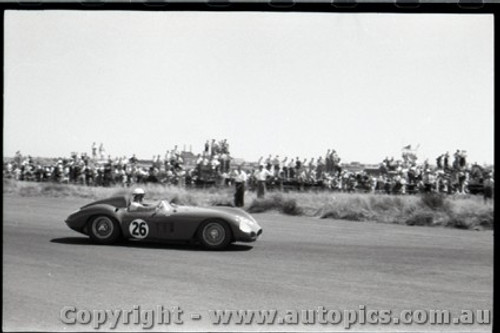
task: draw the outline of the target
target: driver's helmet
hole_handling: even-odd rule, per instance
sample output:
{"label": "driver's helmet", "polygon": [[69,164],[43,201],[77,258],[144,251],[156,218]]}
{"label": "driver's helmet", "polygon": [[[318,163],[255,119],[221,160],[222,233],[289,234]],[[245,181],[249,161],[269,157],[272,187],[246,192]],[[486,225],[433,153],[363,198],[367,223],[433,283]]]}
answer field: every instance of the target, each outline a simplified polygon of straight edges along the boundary
{"label": "driver's helmet", "polygon": [[134,200],[139,197],[143,197],[145,195],[145,191],[141,188],[136,188],[132,193],[132,194]]}

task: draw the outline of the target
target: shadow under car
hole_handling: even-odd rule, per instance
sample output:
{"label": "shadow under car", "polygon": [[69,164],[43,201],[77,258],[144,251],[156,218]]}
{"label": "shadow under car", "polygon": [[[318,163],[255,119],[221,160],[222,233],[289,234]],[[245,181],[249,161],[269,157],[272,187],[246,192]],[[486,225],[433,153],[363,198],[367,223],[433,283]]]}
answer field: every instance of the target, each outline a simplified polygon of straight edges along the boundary
{"label": "shadow under car", "polygon": [[[50,242],[59,244],[78,245],[108,246],[113,246],[137,248],[152,249],[174,250],[193,251],[207,251],[198,244],[193,242],[179,241],[148,241],[140,240],[142,241],[134,240],[122,240],[112,245],[103,245],[95,243],[88,237],[64,237],[60,238],[53,238]],[[228,245],[226,249],[216,250],[221,252],[244,251],[252,250],[253,246],[241,244],[233,244]]]}

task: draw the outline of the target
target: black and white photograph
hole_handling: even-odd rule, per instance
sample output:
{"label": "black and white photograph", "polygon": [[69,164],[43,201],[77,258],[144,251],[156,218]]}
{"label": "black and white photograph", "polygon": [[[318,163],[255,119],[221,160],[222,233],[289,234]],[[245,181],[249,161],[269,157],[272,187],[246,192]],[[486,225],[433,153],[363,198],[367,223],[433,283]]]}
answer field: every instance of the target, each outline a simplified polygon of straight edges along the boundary
{"label": "black and white photograph", "polygon": [[225,6],[177,10],[169,5],[141,10],[83,8],[15,8],[3,10],[3,182],[2,331],[297,332],[491,332],[493,328],[494,208],[494,44],[495,14],[485,11],[426,12],[342,10],[257,9],[229,10]]}

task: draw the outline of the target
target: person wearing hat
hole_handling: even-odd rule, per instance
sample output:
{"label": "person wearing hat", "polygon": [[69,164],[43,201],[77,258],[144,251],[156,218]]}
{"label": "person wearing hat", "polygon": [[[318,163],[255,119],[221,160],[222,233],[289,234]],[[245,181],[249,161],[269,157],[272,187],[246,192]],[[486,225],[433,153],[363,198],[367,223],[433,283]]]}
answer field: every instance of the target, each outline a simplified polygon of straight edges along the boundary
{"label": "person wearing hat", "polygon": [[145,195],[145,191],[141,188],[136,188],[132,193],[132,197],[131,201],[129,205],[129,211],[151,211],[156,209],[156,205],[150,205],[143,203],[143,199]]}

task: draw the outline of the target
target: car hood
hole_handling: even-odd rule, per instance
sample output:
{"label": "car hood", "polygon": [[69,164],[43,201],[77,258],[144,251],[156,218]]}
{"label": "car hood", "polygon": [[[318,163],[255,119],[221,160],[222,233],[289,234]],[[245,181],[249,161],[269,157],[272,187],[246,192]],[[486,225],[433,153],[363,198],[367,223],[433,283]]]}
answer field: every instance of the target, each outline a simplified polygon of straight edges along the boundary
{"label": "car hood", "polygon": [[192,214],[203,214],[218,213],[227,214],[235,217],[236,215],[248,218],[254,220],[252,216],[243,210],[239,208],[223,206],[217,206],[208,208],[204,207],[186,206],[178,206],[174,208],[177,213]]}
{"label": "car hood", "polygon": [[122,208],[127,207],[128,203],[127,197],[125,196],[117,196],[113,197],[107,198],[104,199],[95,201],[81,207],[80,209],[84,209],[89,207],[92,206],[100,204],[105,204],[113,206],[117,208]]}

